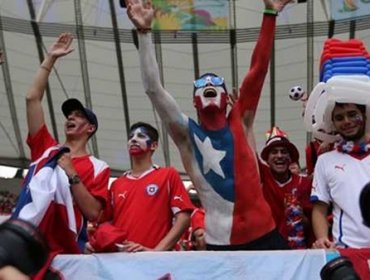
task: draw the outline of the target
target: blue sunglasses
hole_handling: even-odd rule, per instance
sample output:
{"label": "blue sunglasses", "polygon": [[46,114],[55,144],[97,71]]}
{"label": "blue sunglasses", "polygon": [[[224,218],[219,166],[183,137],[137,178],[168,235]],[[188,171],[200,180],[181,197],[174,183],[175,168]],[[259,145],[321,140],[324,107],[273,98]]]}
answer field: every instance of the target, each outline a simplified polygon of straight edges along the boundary
{"label": "blue sunglasses", "polygon": [[194,84],[195,88],[202,88],[210,84],[214,86],[222,86],[224,83],[224,79],[223,77],[213,76],[206,76],[204,77],[194,81]]}

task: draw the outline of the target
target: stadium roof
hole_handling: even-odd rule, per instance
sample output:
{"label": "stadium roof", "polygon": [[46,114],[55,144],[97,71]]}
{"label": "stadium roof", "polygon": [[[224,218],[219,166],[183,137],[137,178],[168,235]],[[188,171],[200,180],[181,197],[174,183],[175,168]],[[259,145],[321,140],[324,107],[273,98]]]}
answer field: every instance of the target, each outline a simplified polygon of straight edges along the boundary
{"label": "stadium roof", "polygon": [[[97,113],[99,120],[99,130],[90,145],[90,152],[108,162],[116,174],[130,168],[130,160],[126,150],[127,128],[131,123],[138,121],[150,122],[160,129],[162,133],[160,150],[155,153],[155,162],[161,165],[173,165],[184,174],[179,154],[173,143],[162,129],[161,122],[144,92],[141,80],[137,50],[134,43],[135,34],[124,10],[118,5],[118,1],[106,0],[0,0],[0,47],[4,53],[5,63],[1,64],[0,85],[0,164],[24,168],[28,167],[29,151],[25,141],[27,134],[25,107],[25,94],[48,47],[62,31],[75,34],[74,52],[58,61],[50,77],[49,84],[44,100],[44,105],[48,127],[59,141],[64,142],[63,124],[64,120],[60,107],[65,98],[72,97],[80,99]],[[348,39],[351,35],[361,39],[366,43],[370,41],[370,19],[366,16],[355,20],[329,21],[323,1],[310,0],[301,4],[290,4],[278,18],[275,47],[269,75],[266,80],[256,119],[255,130],[259,151],[264,144],[266,131],[273,123],[285,130],[301,152],[301,163],[304,167],[304,148],[307,138],[303,125],[301,104],[290,100],[287,93],[292,86],[300,85],[309,90],[318,80],[318,65],[324,39],[333,34],[340,39]],[[230,29],[223,31],[155,31],[153,35],[164,84],[179,103],[185,114],[197,118],[192,103],[192,80],[201,73],[211,71],[225,77],[229,90],[238,85],[247,71],[262,17],[263,1],[238,1],[230,1]],[[182,0],[171,0],[175,3]]]}

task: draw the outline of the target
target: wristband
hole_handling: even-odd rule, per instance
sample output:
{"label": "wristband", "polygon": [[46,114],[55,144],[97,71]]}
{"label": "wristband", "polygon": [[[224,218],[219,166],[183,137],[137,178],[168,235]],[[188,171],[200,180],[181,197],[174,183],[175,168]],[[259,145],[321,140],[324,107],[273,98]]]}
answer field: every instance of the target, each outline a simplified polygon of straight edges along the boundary
{"label": "wristband", "polygon": [[152,31],[152,29],[150,28],[138,28],[137,31],[139,33],[145,34]]}
{"label": "wristband", "polygon": [[265,8],[267,9],[264,9],[263,13],[266,14],[274,15],[277,16],[278,15],[278,11],[274,10],[275,9],[271,9]]}

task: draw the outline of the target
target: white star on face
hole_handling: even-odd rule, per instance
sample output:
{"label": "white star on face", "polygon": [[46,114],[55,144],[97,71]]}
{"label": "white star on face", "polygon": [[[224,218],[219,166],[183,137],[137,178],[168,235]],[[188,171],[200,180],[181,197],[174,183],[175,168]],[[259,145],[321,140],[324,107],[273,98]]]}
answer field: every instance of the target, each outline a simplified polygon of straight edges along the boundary
{"label": "white star on face", "polygon": [[193,135],[195,136],[195,142],[202,156],[203,160],[203,166],[204,174],[206,174],[211,170],[212,170],[217,174],[223,178],[225,178],[224,172],[223,171],[220,165],[220,161],[225,157],[226,153],[226,151],[222,151],[214,149],[211,142],[209,137],[206,137],[203,142],[199,139],[197,135]]}

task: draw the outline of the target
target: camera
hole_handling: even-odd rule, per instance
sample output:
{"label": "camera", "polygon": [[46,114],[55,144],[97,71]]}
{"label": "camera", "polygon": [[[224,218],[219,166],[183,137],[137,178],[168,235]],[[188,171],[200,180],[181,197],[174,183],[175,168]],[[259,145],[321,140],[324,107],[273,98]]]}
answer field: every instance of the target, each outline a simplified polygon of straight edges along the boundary
{"label": "camera", "polygon": [[15,267],[23,273],[30,276],[38,272],[46,262],[48,255],[48,249],[42,235],[34,225],[26,221],[19,219],[9,219],[0,225],[0,268],[9,265]]}
{"label": "camera", "polygon": [[322,268],[320,272],[320,276],[322,280],[361,280],[360,278],[354,269],[352,263],[348,258],[344,257],[339,257],[330,261]]}

